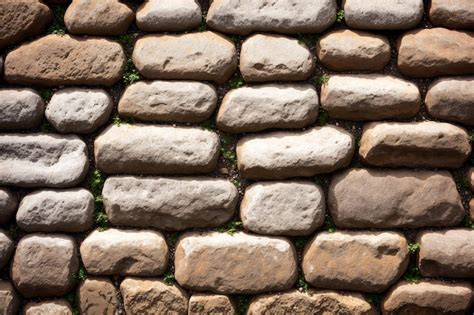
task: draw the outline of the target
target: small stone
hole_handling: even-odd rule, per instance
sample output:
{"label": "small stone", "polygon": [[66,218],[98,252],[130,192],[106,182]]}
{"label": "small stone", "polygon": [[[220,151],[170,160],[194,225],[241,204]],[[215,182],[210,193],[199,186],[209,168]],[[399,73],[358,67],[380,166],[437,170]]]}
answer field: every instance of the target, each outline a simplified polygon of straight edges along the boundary
{"label": "small stone", "polygon": [[428,90],[425,100],[426,109],[431,116],[438,119],[458,122],[467,125],[474,125],[474,77],[451,77],[439,79],[432,84]]}
{"label": "small stone", "polygon": [[237,154],[238,168],[242,176],[247,179],[280,179],[303,176],[308,177],[323,173],[329,173],[348,165],[354,153],[354,138],[350,133],[336,126],[329,125],[321,127],[317,127],[301,132],[274,132],[262,135],[251,135],[240,139],[237,145]]}
{"label": "small stone", "polygon": [[391,76],[375,74],[367,74],[365,75],[332,75],[327,84],[323,85],[321,89],[321,106],[327,111],[329,116],[336,119],[353,120],[380,120],[392,118],[404,119],[414,117],[420,109],[421,99],[420,93],[416,85],[408,81]]}
{"label": "small stone", "polygon": [[465,215],[460,196],[457,190],[455,181],[450,173],[446,171],[426,171],[396,170],[362,169],[358,168],[348,170],[333,177],[328,190],[328,206],[335,224],[342,228],[377,228],[381,229],[400,228],[410,228],[452,226],[461,223]]}
{"label": "small stone", "polygon": [[43,100],[34,90],[28,89],[15,89],[9,88],[7,89],[0,89],[0,129],[8,130],[11,129],[26,129],[38,127],[43,118],[45,105]]}
{"label": "small stone", "polygon": [[325,202],[323,189],[309,181],[289,181],[287,182],[258,182],[253,184],[246,188],[244,196],[241,203],[240,212],[244,228],[259,234],[296,236],[301,235],[308,235],[312,233],[323,224],[325,216]]}
{"label": "small stone", "polygon": [[[156,121],[190,123],[196,123],[201,122],[209,118],[215,110],[217,102],[217,94],[215,88],[211,85],[206,83],[190,81],[154,81],[150,82],[138,82],[127,87],[119,102],[118,109],[121,116],[136,118],[145,121]],[[160,3],[166,4],[175,2],[166,2],[160,1]]]}
{"label": "small stone", "polygon": [[40,186],[53,187],[67,187],[76,185],[84,179],[88,169],[88,160],[86,144],[76,136],[66,135],[62,136],[51,134],[0,134],[0,170],[0,185],[13,185],[23,187],[36,187]]}
{"label": "small stone", "polygon": [[78,304],[81,314],[86,315],[94,315],[98,314],[109,315],[115,315],[119,308],[118,292],[112,282],[106,278],[93,278],[89,277],[80,284],[78,291]]}
{"label": "small stone", "polygon": [[121,226],[150,227],[167,230],[183,230],[188,228],[209,227],[216,227],[230,220],[234,214],[238,199],[238,192],[235,186],[227,180],[202,177],[183,177],[175,178],[153,177],[109,177],[106,181],[103,189],[104,205],[109,219],[112,224]]}
{"label": "small stone", "polygon": [[405,75],[417,78],[427,78],[448,75],[455,75],[474,74],[474,35],[469,32],[455,31],[442,28],[433,28],[431,29],[421,29],[408,32],[399,39],[397,47],[398,51],[398,69]]}
{"label": "small stone", "polygon": [[219,129],[223,131],[232,133],[253,132],[269,129],[296,129],[303,128],[313,123],[316,119],[318,115],[319,104],[317,92],[310,84],[268,84],[264,85],[234,89],[227,93],[222,101],[216,120],[216,124]]}
{"label": "small stone", "polygon": [[106,36],[120,35],[126,32],[128,28],[134,19],[134,12],[126,5],[121,3],[117,0],[103,0],[99,1],[93,0],[73,0],[67,9],[64,16],[64,23],[69,32],[75,34]]}
{"label": "small stone", "polygon": [[25,315],[73,315],[72,309],[68,301],[62,300],[54,300],[52,301],[30,302],[25,307],[23,313]]}
{"label": "small stone", "polygon": [[237,5],[234,0],[212,1],[207,16],[207,23],[210,27],[219,31],[243,35],[247,35],[254,31],[286,33],[319,33],[323,31],[335,22],[336,16],[337,5],[335,0],[298,0],[289,2],[276,0],[257,0],[241,2]]}
{"label": "small stone", "polygon": [[15,213],[17,209],[18,205],[18,201],[15,195],[9,190],[5,188],[0,188],[0,225],[2,225],[8,223]]}
{"label": "small stone", "polygon": [[68,236],[49,234],[29,234],[21,239],[17,246],[13,261],[11,272],[12,279],[16,287],[25,298],[35,297],[62,296],[69,292],[74,287],[74,279],[73,275],[77,271],[79,266],[77,252],[74,239]]}
{"label": "small stone", "polygon": [[10,237],[2,230],[0,230],[0,269],[7,265],[9,262],[12,255],[14,251],[14,244]]}
{"label": "small stone", "polygon": [[300,43],[294,38],[278,35],[269,35],[257,34],[248,38],[243,42],[240,55],[240,71],[245,81],[254,82],[277,81],[292,81],[307,80],[312,74],[315,68],[315,64],[311,52],[304,44]]}
{"label": "small stone", "polygon": [[52,97],[46,109],[45,113],[46,117],[56,130],[62,133],[91,133],[107,122],[114,106],[112,98],[105,90],[99,89],[68,88],[56,92]]}
{"label": "small stone", "polygon": [[302,266],[305,279],[315,287],[342,290],[353,290],[365,292],[382,292],[387,289],[400,278],[408,266],[409,256],[407,242],[403,235],[395,232],[348,232],[319,233],[306,247],[303,256]]}
{"label": "small stone", "polygon": [[432,0],[430,5],[429,14],[429,19],[433,25],[449,28],[462,29],[474,29],[474,6],[471,0],[459,0],[455,1],[449,0]]}
{"label": "small stone", "polygon": [[195,0],[176,0],[172,1],[152,0],[148,0],[138,8],[136,16],[137,26],[142,30],[148,32],[174,32],[190,30],[196,28],[200,25],[202,18],[201,8],[199,2]]}
{"label": "small stone", "polygon": [[420,249],[418,257],[418,264],[421,274],[426,277],[470,278],[474,277],[474,230],[470,229],[452,229],[454,230],[436,231],[428,231],[419,233],[417,237],[417,241],[420,245]]}
{"label": "small stone", "polygon": [[141,74],[149,79],[178,79],[214,81],[221,84],[226,82],[236,70],[237,66],[237,54],[236,49],[232,41],[223,36],[213,32],[201,32],[176,35],[151,35],[140,38],[136,43],[133,52],[133,62]]}
{"label": "small stone", "polygon": [[109,229],[105,231],[94,231],[83,241],[80,248],[81,258],[88,273],[96,275],[119,275],[142,276],[156,276],[161,274],[166,270],[168,261],[168,247],[162,234],[158,232],[143,230],[127,230]]}
{"label": "small stone", "polygon": [[5,80],[11,84],[50,86],[67,85],[100,85],[111,86],[122,78],[126,60],[122,46],[118,43],[105,39],[72,37],[68,35],[48,35],[23,45],[7,54],[5,64]]}
{"label": "small stone", "polygon": [[332,32],[325,35],[318,41],[317,47],[317,55],[320,62],[327,68],[337,71],[380,71],[389,63],[391,55],[390,44],[388,40],[385,36],[359,31],[346,29]]}
{"label": "small stone", "polygon": [[135,124],[137,125],[122,124],[118,125],[111,125],[96,138],[94,145],[96,165],[106,173],[151,174],[184,174],[207,173],[213,170],[216,166],[219,153],[219,138],[216,133],[198,128]]}
{"label": "small stone", "polygon": [[241,232],[231,235],[227,233],[209,232],[207,233],[186,233],[178,242],[175,253],[175,277],[179,284],[193,291],[206,291],[224,294],[250,294],[269,291],[279,291],[288,289],[294,285],[297,275],[297,264],[295,250],[289,241],[282,238],[251,235]]}
{"label": "small stone", "polygon": [[472,191],[474,191],[474,167],[471,167],[468,172],[468,183]]}
{"label": "small stone", "polygon": [[197,293],[192,295],[189,301],[189,306],[188,315],[232,315],[236,314],[236,309],[234,304],[229,297],[225,295],[221,295],[201,294]]}
{"label": "small stone", "polygon": [[459,315],[466,314],[471,304],[472,288],[470,284],[466,282],[450,283],[438,281],[422,281],[415,283],[411,283],[403,281],[393,287],[382,302],[381,306],[383,314],[389,315],[404,314],[454,314]]}
{"label": "small stone", "polygon": [[170,313],[178,315],[187,315],[188,307],[188,298],[186,292],[176,285],[168,285],[161,280],[153,279],[127,278],[121,282],[120,288],[123,298],[125,311],[127,315],[138,314],[163,314]]}
{"label": "small stone", "polygon": [[36,191],[25,196],[21,202],[16,215],[16,220],[19,227],[23,230],[29,232],[83,232],[89,230],[92,226],[93,222],[94,202],[94,197],[87,189],[80,188],[65,190],[42,190]]}
{"label": "small stone", "polygon": [[395,166],[418,167],[443,167],[456,168],[461,166],[467,159],[471,152],[471,146],[467,132],[462,128],[446,123],[442,123],[430,121],[422,121],[424,122],[402,123],[394,122],[368,123],[364,127],[360,142],[359,155],[366,163],[376,166]]}
{"label": "small stone", "polygon": [[365,0],[345,0],[344,5],[344,18],[346,23],[350,28],[374,30],[400,30],[413,28],[421,21],[424,11],[423,0],[398,0],[396,1],[376,0],[369,1]]}
{"label": "small stone", "polygon": [[7,281],[0,281],[0,314],[5,315],[16,315],[21,302],[20,299],[11,283]]}

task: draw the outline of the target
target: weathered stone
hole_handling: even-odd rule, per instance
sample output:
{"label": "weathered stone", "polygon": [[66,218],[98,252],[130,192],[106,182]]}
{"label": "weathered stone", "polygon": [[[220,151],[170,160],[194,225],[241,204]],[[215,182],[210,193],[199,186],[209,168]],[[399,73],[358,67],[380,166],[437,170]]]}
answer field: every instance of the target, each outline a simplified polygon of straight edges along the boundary
{"label": "weathered stone", "polygon": [[422,29],[411,31],[402,36],[399,41],[397,46],[398,52],[398,69],[404,74],[408,76],[420,78],[431,77],[446,75],[453,75],[474,74],[474,34],[471,32],[465,32],[449,30],[442,28],[434,28],[432,29]]}
{"label": "weathered stone", "polygon": [[44,109],[44,103],[42,99],[34,90],[28,89],[13,89],[10,88],[6,89],[0,89],[0,129],[25,129],[37,127],[43,119]]}
{"label": "weathered stone", "polygon": [[15,195],[9,190],[5,188],[0,188],[0,225],[6,224],[15,213],[17,209],[18,205],[18,201]]}
{"label": "weathered stone", "polygon": [[306,247],[304,252],[302,266],[305,279],[311,284],[316,287],[332,289],[353,290],[367,292],[382,292],[392,285],[405,271],[408,265],[409,257],[406,239],[401,234],[392,232],[348,232],[323,232],[317,235]]}
{"label": "weathered stone", "polygon": [[219,139],[216,133],[196,128],[149,125],[135,125],[123,124],[119,126],[115,125],[110,126],[96,138],[94,145],[96,165],[102,170],[107,173],[152,174],[179,174],[206,173],[212,171],[216,165],[219,153]]}
{"label": "weathered stone", "polygon": [[19,227],[23,230],[29,232],[84,232],[91,228],[93,223],[94,201],[94,197],[88,190],[81,188],[64,190],[40,190],[29,194],[22,199],[16,215],[16,220]]}
{"label": "weathered stone", "polygon": [[450,28],[454,28],[465,29],[474,28],[474,6],[471,0],[459,0],[455,1],[449,0],[432,0],[430,6],[429,13],[429,17],[432,24],[439,26]]}
{"label": "weathered stone", "polygon": [[295,250],[290,242],[282,238],[249,235],[241,232],[231,235],[227,233],[209,232],[207,233],[189,233],[184,235],[177,244],[175,255],[175,277],[179,284],[189,289],[199,291],[207,291],[225,294],[234,294],[239,293],[248,294],[269,291],[278,291],[288,289],[294,285],[297,275],[297,266]]}
{"label": "weathered stone", "polygon": [[222,295],[200,294],[193,294],[189,301],[189,306],[188,315],[232,315],[236,314],[236,309],[234,304],[228,296]]}
{"label": "weathered stone", "polygon": [[454,180],[449,172],[443,171],[380,170],[374,169],[351,169],[340,174],[335,175],[330,183],[328,195],[328,206],[335,224],[340,227],[345,228],[417,228],[431,226],[450,226],[460,224],[464,217],[464,209]]}
{"label": "weathered stone", "polygon": [[468,229],[452,229],[454,230],[436,231],[431,231],[421,232],[417,237],[417,241],[420,245],[420,249],[418,257],[418,263],[421,274],[426,277],[474,278],[474,230]]}
{"label": "weathered stone", "polygon": [[73,275],[77,270],[79,266],[77,252],[74,240],[72,237],[60,235],[30,234],[22,238],[18,244],[13,260],[11,275],[13,282],[22,295],[26,297],[47,296],[59,296],[64,295],[70,291],[74,285],[74,279]]}
{"label": "weathered stone", "polygon": [[385,36],[359,31],[345,29],[332,32],[325,35],[318,41],[317,47],[317,55],[320,62],[327,68],[338,71],[362,71],[364,70],[377,71],[381,70],[389,63],[391,54],[389,41]]}
{"label": "weathered stone", "polygon": [[12,84],[51,86],[64,85],[103,85],[110,86],[121,79],[125,63],[125,54],[120,44],[106,39],[92,38],[87,39],[69,36],[49,35],[23,45],[7,54],[5,64],[5,80]]}
{"label": "weathered stone", "polygon": [[115,315],[119,307],[119,302],[117,297],[118,293],[112,282],[106,278],[91,278],[89,277],[80,284],[78,291],[78,304],[81,314],[88,315],[94,315],[98,314],[109,315]]}
{"label": "weathered stone", "polygon": [[421,99],[420,93],[416,85],[408,81],[387,75],[371,74],[364,75],[332,75],[327,84],[323,85],[321,89],[321,106],[327,111],[329,116],[334,118],[348,120],[381,120],[391,118],[409,118],[415,116],[420,107]]}
{"label": "weathered stone", "polygon": [[344,0],[344,18],[347,25],[351,28],[377,30],[392,30],[409,29],[415,27],[421,21],[423,14],[423,0],[398,0],[396,1],[376,0],[369,1],[365,0]]}
{"label": "weathered stone", "polygon": [[474,167],[471,167],[468,172],[468,182],[470,187],[473,192],[474,190]]}
{"label": "weathered stone", "polygon": [[46,117],[56,130],[63,133],[92,133],[99,127],[106,123],[113,109],[113,101],[111,97],[105,90],[99,89],[91,89],[70,88],[57,91],[52,97],[46,109],[45,113]]}
{"label": "weathered stone", "polygon": [[284,314],[342,314],[365,315],[374,315],[378,313],[375,310],[364,298],[361,294],[331,291],[317,291],[311,290],[307,293],[303,293],[295,290],[273,294],[260,295],[254,298],[249,305],[248,315],[261,315]]}
{"label": "weathered stone", "polygon": [[254,82],[275,81],[279,80],[290,81],[307,80],[313,73],[315,66],[312,55],[306,45],[299,43],[297,39],[279,35],[269,35],[257,34],[248,38],[243,42],[240,54],[240,71],[245,81]]}
{"label": "weathered stone", "polygon": [[153,177],[144,178],[136,177],[109,177],[105,183],[103,191],[104,203],[108,218],[112,224],[121,226],[152,227],[167,230],[182,230],[195,227],[216,227],[231,219],[234,213],[238,200],[238,192],[235,186],[227,180],[202,177],[183,177],[175,178]]}
{"label": "weathered stone", "polygon": [[249,132],[254,132],[274,128],[284,129],[288,128],[293,129],[303,128],[309,125],[315,121],[318,114],[319,104],[317,92],[311,85],[305,84],[270,84],[258,86],[241,88],[232,90],[226,94],[222,102],[217,115],[216,122],[217,127],[222,131],[234,133]]}
{"label": "weathered stone", "polygon": [[472,288],[470,284],[466,282],[454,283],[449,283],[438,281],[423,281],[416,283],[411,283],[403,281],[392,288],[383,301],[381,305],[383,315],[408,314],[414,314],[427,315],[432,314],[461,315],[466,314],[471,304]]}
{"label": "weathered stone", "polygon": [[48,6],[36,0],[2,0],[0,3],[0,25],[3,25],[0,29],[0,48],[16,44],[27,37],[41,33],[52,20],[53,15]]}
{"label": "weathered stone", "polygon": [[469,156],[471,152],[471,147],[468,134],[464,129],[447,123],[441,123],[429,121],[405,123],[394,122],[369,123],[365,125],[360,142],[359,154],[363,161],[369,164],[377,166],[438,167],[443,167],[456,168],[461,166]]}
{"label": "weathered stone", "polygon": [[152,79],[174,79],[207,80],[222,83],[226,82],[235,71],[237,67],[237,56],[236,49],[232,41],[223,36],[213,32],[202,32],[177,35],[150,35],[139,39],[135,45],[132,58],[135,65],[140,73],[147,78]]}
{"label": "weathered stone", "polygon": [[24,308],[23,314],[26,315],[73,315],[72,309],[69,303],[65,300],[54,300],[52,301],[30,302]]}
{"label": "weathered stone", "polygon": [[325,216],[325,205],[324,192],[320,187],[309,181],[288,181],[286,182],[258,182],[247,187],[240,208],[240,214],[244,227],[250,231],[262,234],[275,235],[288,235],[292,236],[301,235],[309,235],[323,224]]}
{"label": "weathered stone", "polygon": [[[121,98],[118,106],[118,110],[121,115],[147,121],[184,122],[194,123],[201,122],[209,118],[215,109],[217,102],[217,94],[215,89],[212,85],[200,82],[186,81],[154,81],[150,82],[138,82],[129,86],[125,91]],[[159,3],[171,3],[161,1]]]}
{"label": "weathered stone", "polygon": [[437,119],[453,121],[468,125],[474,125],[474,77],[451,77],[449,78],[443,78],[436,81],[431,85],[427,93],[425,100],[426,109],[430,115]]}
{"label": "weathered stone", "polygon": [[300,132],[273,132],[268,134],[247,136],[241,139],[237,145],[237,152],[238,168],[242,176],[249,179],[279,179],[302,176],[313,176],[317,174],[331,172],[348,165],[354,153],[354,140],[351,134],[339,127],[329,125],[322,127],[318,127]]}
{"label": "weathered stone", "polygon": [[277,0],[248,0],[237,2],[231,0],[212,1],[207,16],[207,24],[212,28],[224,32],[246,35],[254,31],[288,33],[318,33],[323,31],[335,22],[336,16],[337,5],[335,0],[297,0],[292,2]]}
{"label": "weathered stone", "polygon": [[143,276],[154,276],[162,274],[166,269],[168,261],[168,247],[162,234],[158,232],[143,230],[125,230],[109,229],[105,231],[93,231],[82,243],[80,249],[81,257],[87,272],[96,275],[120,275]]}
{"label": "weathered stone", "polygon": [[0,230],[0,269],[7,265],[14,251],[14,244],[13,242],[7,234],[2,230]]}
{"label": "weathered stone", "polygon": [[24,187],[35,187],[39,186],[56,187],[67,187],[76,185],[84,178],[88,169],[88,163],[87,148],[85,143],[77,137],[68,135],[60,136],[52,134],[0,134],[0,170],[0,185],[14,185]]}
{"label": "weathered stone", "polygon": [[16,315],[20,304],[20,299],[15,291],[15,290],[11,283],[7,281],[0,281],[0,314],[5,315]]}
{"label": "weathered stone", "polygon": [[190,30],[199,26],[202,19],[202,15],[199,2],[195,0],[176,0],[172,1],[148,0],[138,8],[136,16],[137,25],[140,29],[147,32],[180,31]]}
{"label": "weathered stone", "polygon": [[70,33],[77,34],[108,36],[119,35],[125,33],[134,19],[134,12],[126,5],[121,3],[117,0],[103,0],[99,1],[93,0],[73,0],[66,11],[64,17],[64,22],[66,27]]}
{"label": "weathered stone", "polygon": [[125,311],[127,315],[138,314],[161,314],[170,313],[178,315],[187,315],[188,305],[188,298],[186,292],[176,285],[168,285],[161,280],[152,279],[127,278],[121,283],[120,288],[123,298]]}

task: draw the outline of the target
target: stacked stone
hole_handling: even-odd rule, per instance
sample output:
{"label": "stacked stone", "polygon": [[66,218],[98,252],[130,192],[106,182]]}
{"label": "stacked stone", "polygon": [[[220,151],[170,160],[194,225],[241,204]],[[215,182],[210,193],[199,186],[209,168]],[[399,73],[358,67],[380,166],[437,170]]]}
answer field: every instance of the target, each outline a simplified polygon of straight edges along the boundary
{"label": "stacked stone", "polygon": [[[466,174],[474,121],[474,8],[470,0],[432,0],[428,9],[421,0],[345,0],[340,11],[336,0],[228,0],[212,1],[208,10],[198,0],[146,0],[142,5],[116,0],[76,0],[58,7],[35,0],[5,0],[0,3],[0,64],[0,266],[0,314],[234,314],[467,314],[472,308],[473,289],[468,279],[474,278],[474,229],[460,228],[465,221],[474,228],[474,198],[470,202],[470,216],[464,209],[462,197],[472,196],[472,191],[458,191],[453,172],[474,189],[474,167]],[[51,8],[68,8],[59,20],[67,34],[54,34],[59,19]],[[133,52],[120,35],[130,36],[133,21],[141,32],[134,35]],[[89,186],[92,174],[106,174],[105,182]],[[124,86],[131,67],[140,81]],[[333,26],[343,12],[346,28]],[[301,34],[318,34],[320,39],[308,42]],[[55,88],[50,99],[43,97],[48,88]],[[398,34],[395,46],[387,34]],[[430,81],[426,94],[419,84]],[[110,226],[104,227],[98,219],[105,217]],[[368,294],[381,297],[379,306]],[[426,9],[430,21],[422,21]]]}

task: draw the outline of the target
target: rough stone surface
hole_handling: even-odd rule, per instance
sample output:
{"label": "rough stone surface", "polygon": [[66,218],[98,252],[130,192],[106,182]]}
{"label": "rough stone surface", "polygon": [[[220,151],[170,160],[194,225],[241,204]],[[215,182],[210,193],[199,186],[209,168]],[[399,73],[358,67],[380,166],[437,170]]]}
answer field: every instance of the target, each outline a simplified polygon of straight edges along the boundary
{"label": "rough stone surface", "polygon": [[236,309],[234,304],[231,299],[227,296],[223,295],[212,294],[193,294],[189,301],[189,306],[188,315],[232,315],[236,314]]}
{"label": "rough stone surface", "polygon": [[377,0],[368,1],[366,0],[345,0],[343,8],[345,13],[344,18],[346,23],[350,28],[376,30],[394,30],[409,29],[414,27],[421,21],[423,14],[423,0],[399,0],[395,1]]}
{"label": "rough stone surface", "polygon": [[305,44],[300,43],[297,39],[285,36],[256,34],[248,38],[243,42],[240,54],[240,71],[245,81],[253,82],[276,81],[280,80],[285,81],[290,81],[307,80],[313,73],[315,66],[312,55],[310,51]]}
{"label": "rough stone surface", "polygon": [[168,285],[162,281],[157,279],[152,279],[126,278],[120,285],[121,294],[123,296],[125,312],[129,315],[136,314],[161,314],[170,313],[178,315],[187,315],[188,305],[188,298],[186,292],[176,285]]}
{"label": "rough stone surface", "polygon": [[81,314],[88,315],[94,315],[98,314],[109,315],[115,315],[119,307],[119,301],[117,297],[118,292],[111,281],[106,278],[93,278],[89,277],[81,283],[78,290],[78,304]]}
{"label": "rough stone surface", "polygon": [[22,238],[18,244],[13,260],[11,275],[13,282],[22,295],[26,297],[47,296],[62,296],[69,292],[74,286],[74,279],[73,275],[77,270],[79,266],[77,252],[73,237],[59,235],[30,234]]}
{"label": "rough stone surface", "polygon": [[52,134],[0,134],[0,170],[0,185],[14,185],[24,187],[35,187],[39,186],[56,187],[66,187],[75,185],[82,181],[85,176],[88,169],[88,161],[86,144],[76,136],[60,136]]}
{"label": "rough stone surface", "polygon": [[324,192],[320,187],[309,181],[288,181],[284,182],[257,182],[247,187],[240,208],[240,213],[244,228],[256,233],[272,235],[287,235],[291,236],[302,235],[309,235],[323,224],[325,216],[325,203]]}
{"label": "rough stone surface", "polygon": [[[129,86],[125,91],[120,100],[118,107],[118,111],[122,116],[135,118],[146,121],[183,122],[195,123],[204,121],[210,117],[216,107],[217,101],[217,94],[215,88],[209,84],[191,81],[154,81],[150,82],[138,82]],[[160,1],[160,3],[170,3],[164,2]]]}
{"label": "rough stone surface", "polygon": [[424,122],[404,123],[368,123],[364,127],[360,143],[359,154],[363,161],[371,165],[380,166],[435,167],[443,167],[456,168],[461,166],[469,156],[471,152],[471,146],[467,132],[463,129],[454,125],[429,121]]}
{"label": "rough stone surface", "polygon": [[14,288],[10,282],[6,281],[0,281],[0,314],[5,315],[16,315],[20,304],[20,299]]}
{"label": "rough stone surface", "polygon": [[0,129],[25,129],[37,127],[43,119],[44,109],[44,103],[42,99],[34,90],[28,89],[19,89],[10,88],[6,89],[0,89]]}
{"label": "rough stone surface", "polygon": [[0,188],[0,225],[6,224],[14,214],[16,212],[18,205],[18,201],[15,195],[8,189],[4,188]]}
{"label": "rough stone surface", "polygon": [[174,79],[205,80],[214,81],[218,83],[223,83],[227,81],[235,71],[237,67],[237,56],[236,49],[232,41],[223,36],[213,32],[202,32],[177,35],[150,35],[139,39],[136,43],[133,52],[133,61],[139,72],[148,79]]}
{"label": "rough stone surface", "polygon": [[143,227],[152,227],[167,230],[182,230],[195,227],[214,227],[224,223],[232,218],[238,201],[238,192],[235,186],[227,180],[202,177],[183,177],[175,178],[153,177],[144,178],[134,177],[109,177],[105,182],[103,193],[105,209],[111,223],[115,225]]}
{"label": "rough stone surface", "polygon": [[306,127],[314,122],[318,115],[319,104],[317,92],[311,85],[305,84],[269,84],[260,86],[246,87],[232,90],[226,94],[222,102],[217,115],[216,122],[217,127],[222,131],[234,133],[249,132],[254,132],[272,128],[285,129],[289,128],[294,129]]}
{"label": "rough stone surface", "polygon": [[335,22],[337,5],[335,0],[298,0],[290,2],[279,0],[247,0],[237,3],[233,0],[219,0],[212,2],[207,15],[207,24],[212,28],[224,32],[246,35],[254,31],[288,33],[318,33],[323,31]]}
{"label": "rough stone surface", "polygon": [[426,109],[431,116],[438,119],[452,121],[468,125],[474,125],[474,77],[453,77],[451,78],[443,78],[436,81],[430,86],[425,99],[425,103]]}
{"label": "rough stone surface", "polygon": [[5,65],[5,80],[12,84],[51,86],[64,85],[102,85],[111,86],[122,78],[122,74],[125,64],[125,55],[121,45],[108,39],[92,38],[85,39],[77,37],[53,35],[48,35],[29,43],[25,44],[7,54]]}
{"label": "rough stone surface", "polygon": [[398,42],[398,69],[405,75],[418,78],[426,78],[445,75],[461,75],[474,73],[474,34],[470,32],[455,31],[442,28],[435,28],[431,29],[423,29],[411,31],[402,36]]}
{"label": "rough stone surface", "polygon": [[297,275],[297,264],[295,250],[289,241],[282,238],[251,235],[241,232],[231,235],[227,233],[209,232],[207,233],[189,233],[184,235],[177,244],[175,255],[175,276],[178,283],[187,288],[198,291],[207,291],[225,294],[250,294],[268,291],[279,291],[288,289],[294,285]]}
{"label": "rough stone surface", "polygon": [[120,275],[143,276],[156,276],[161,274],[165,271],[168,261],[168,247],[162,234],[158,232],[143,230],[125,230],[109,229],[105,231],[93,231],[82,243],[80,249],[81,257],[87,272],[96,275]]}
{"label": "rough stone surface", "polygon": [[453,230],[421,232],[417,237],[417,241],[420,245],[420,249],[418,257],[418,264],[422,275],[426,277],[474,278],[474,230],[466,229],[453,229]]}
{"label": "rough stone surface", "polygon": [[474,3],[470,0],[459,0],[455,1],[449,0],[431,0],[429,12],[429,18],[432,24],[439,26],[450,28],[469,29],[474,29]]}
{"label": "rough stone surface", "polygon": [[415,116],[419,110],[421,101],[420,93],[416,85],[408,81],[388,75],[370,74],[364,75],[332,75],[327,84],[323,85],[321,89],[321,106],[327,111],[329,116],[337,119],[352,120],[381,120],[391,118],[405,119]]}
{"label": "rough stone surface", "polygon": [[4,230],[0,230],[0,269],[7,265],[14,251],[14,244],[12,240],[7,234]]}
{"label": "rough stone surface", "polygon": [[42,190],[36,191],[25,196],[21,202],[16,215],[16,222],[21,229],[28,232],[84,232],[91,228],[93,223],[94,201],[94,197],[88,190],[81,188],[64,190]]}
{"label": "rough stone surface", "polygon": [[390,45],[389,41],[385,36],[359,31],[345,29],[332,32],[325,35],[318,41],[317,47],[317,55],[320,62],[327,68],[337,71],[377,71],[381,70],[389,63],[391,54]]}
{"label": "rough stone surface", "polygon": [[99,89],[68,88],[59,91],[54,94],[49,102],[45,112],[46,117],[53,127],[61,133],[91,133],[101,126],[106,123],[113,109],[113,99],[105,90]]}
{"label": "rough stone surface", "polygon": [[331,291],[317,291],[311,290],[307,293],[303,293],[296,290],[292,290],[286,292],[256,296],[251,302],[249,306],[248,315],[261,315],[284,314],[335,314],[374,315],[378,313],[375,310],[364,298],[361,294]]}
{"label": "rough stone surface", "polygon": [[456,184],[449,172],[443,171],[378,170],[374,169],[351,169],[333,177],[329,187],[328,198],[328,206],[332,217],[336,225],[343,228],[418,228],[428,226],[448,226],[460,224],[464,217],[464,211],[459,194],[456,188]]}
{"label": "rough stone surface", "polygon": [[53,15],[48,6],[36,0],[2,0],[0,3],[0,25],[3,25],[0,29],[0,48],[16,44],[26,37],[38,34],[44,30],[48,24],[52,21]]}
{"label": "rough stone surface", "polygon": [[468,309],[471,304],[472,288],[469,283],[449,283],[438,281],[422,281],[418,283],[411,283],[403,281],[392,288],[383,301],[381,305],[383,315],[408,314],[419,314],[423,315],[434,314],[445,314],[460,315],[467,314]]}
{"label": "rough stone surface", "polygon": [[331,172],[348,165],[353,155],[354,149],[354,140],[352,135],[339,127],[328,125],[323,127],[317,127],[301,132],[274,132],[264,135],[253,135],[242,138],[237,145],[237,152],[238,168],[242,176],[249,179],[280,179],[301,176],[313,176],[317,174]]}
{"label": "rough stone surface", "polygon": [[402,234],[391,232],[336,232],[332,233],[322,232],[315,237],[306,247],[303,256],[302,266],[305,279],[311,284],[316,287],[332,289],[353,290],[367,292],[382,292],[392,285],[405,271],[409,261],[409,257],[406,240]]}
{"label": "rough stone surface", "polygon": [[152,0],[146,0],[137,11],[136,17],[137,21],[137,25],[141,30],[149,32],[180,31],[190,30],[199,26],[202,19],[202,14],[199,2],[196,0],[176,0],[172,1]]}
{"label": "rough stone surface", "polygon": [[68,301],[62,300],[51,300],[53,301],[32,302],[28,303],[24,308],[23,314],[26,315],[73,315],[72,309]]}
{"label": "rough stone surface", "polygon": [[219,153],[219,139],[216,133],[197,128],[151,125],[138,125],[121,124],[120,126],[114,125],[110,126],[96,138],[94,145],[96,165],[106,173],[152,174],[179,174],[206,173],[215,168]]}

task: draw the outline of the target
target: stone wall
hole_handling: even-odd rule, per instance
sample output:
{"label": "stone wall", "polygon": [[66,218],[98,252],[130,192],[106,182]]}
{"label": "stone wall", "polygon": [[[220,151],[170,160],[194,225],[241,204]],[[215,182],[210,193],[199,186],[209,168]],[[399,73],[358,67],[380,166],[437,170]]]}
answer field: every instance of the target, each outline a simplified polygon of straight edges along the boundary
{"label": "stone wall", "polygon": [[474,180],[472,146],[474,135],[474,6],[473,0],[344,0],[216,0],[212,1],[178,0],[119,1],[115,0],[1,0],[0,13],[0,314],[473,314],[474,242]]}

